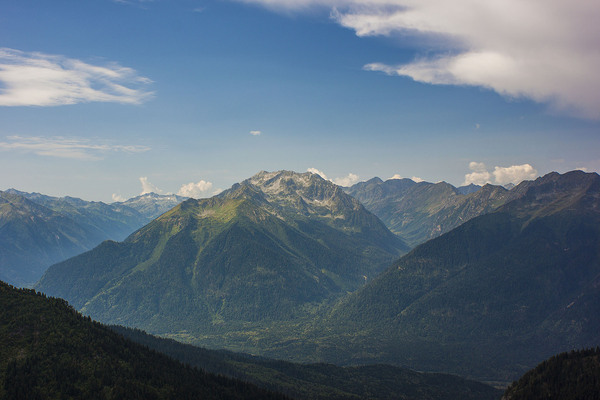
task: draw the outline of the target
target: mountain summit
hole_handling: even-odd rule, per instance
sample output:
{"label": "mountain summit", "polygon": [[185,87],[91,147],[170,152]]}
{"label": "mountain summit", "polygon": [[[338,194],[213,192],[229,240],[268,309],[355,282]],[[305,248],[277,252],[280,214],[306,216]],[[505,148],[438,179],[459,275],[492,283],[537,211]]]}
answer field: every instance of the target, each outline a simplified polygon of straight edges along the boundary
{"label": "mountain summit", "polygon": [[135,233],[122,243],[106,242],[91,251],[51,267],[36,287],[48,294],[65,298],[77,308],[101,321],[140,327],[158,333],[184,330],[198,332],[229,324],[288,319],[304,313],[312,307],[361,287],[407,249],[406,245],[394,235],[356,200],[344,193],[340,188],[316,175],[282,171],[272,173],[262,172],[213,198],[185,201]]}

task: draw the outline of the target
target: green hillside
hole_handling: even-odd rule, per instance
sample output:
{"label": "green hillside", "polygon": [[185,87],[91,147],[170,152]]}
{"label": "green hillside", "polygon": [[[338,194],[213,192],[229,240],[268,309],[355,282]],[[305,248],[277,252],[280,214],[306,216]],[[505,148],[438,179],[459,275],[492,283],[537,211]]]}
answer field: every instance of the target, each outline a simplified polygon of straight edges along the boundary
{"label": "green hillside", "polygon": [[122,243],[106,242],[91,251],[51,267],[36,287],[50,295],[65,298],[78,309],[102,322],[140,327],[152,332],[198,336],[209,333],[224,341],[223,333],[234,329],[251,330],[248,325],[287,320],[309,315],[322,304],[361,287],[381,271],[407,247],[378,220],[338,187],[314,174],[283,172],[261,173],[212,199],[186,201],[135,233]]}
{"label": "green hillside", "polygon": [[46,297],[32,290],[16,289],[0,281],[0,399],[180,399],[283,399],[284,397],[242,382],[216,376],[182,364],[172,359],[126,339],[107,328],[80,315],[63,300]]}

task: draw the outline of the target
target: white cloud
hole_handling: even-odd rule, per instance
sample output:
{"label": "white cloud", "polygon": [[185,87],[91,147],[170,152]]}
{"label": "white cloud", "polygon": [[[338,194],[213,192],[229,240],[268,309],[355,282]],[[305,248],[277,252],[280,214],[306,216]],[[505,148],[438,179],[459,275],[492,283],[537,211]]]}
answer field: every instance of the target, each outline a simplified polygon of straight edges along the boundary
{"label": "white cloud", "polygon": [[72,59],[58,55],[52,55],[35,52],[27,52],[6,48],[0,48],[0,106],[54,106],[90,102],[112,102],[130,104],[139,104],[153,97],[153,93],[144,89],[152,80],[138,75],[135,70],[111,62],[101,66],[89,64],[76,59]]}
{"label": "white cloud", "polygon": [[393,176],[388,179],[388,180],[397,179],[403,179],[403,177],[399,174],[394,174]]}
{"label": "white cloud", "polygon": [[484,185],[488,183],[492,183],[492,176],[494,179],[494,183],[500,185],[506,185],[510,183],[517,185],[524,180],[529,180],[534,179],[538,176],[538,172],[529,164],[516,165],[505,167],[495,166],[494,170],[491,174],[484,163],[476,162],[470,162],[469,167],[473,172],[465,175],[465,180],[463,185],[475,184],[478,185]]}
{"label": "white cloud", "polygon": [[249,132],[250,134],[254,136],[258,136],[261,135],[261,131],[259,130],[253,130]]}
{"label": "white cloud", "polygon": [[125,198],[118,194],[114,193],[113,192],[112,197],[113,202],[122,202],[126,200]]}
{"label": "white cloud", "polygon": [[524,164],[520,165],[515,165],[508,167],[500,167],[496,166],[493,174],[495,178],[495,184],[505,185],[511,183],[516,185],[525,180],[530,180],[534,179],[538,176],[538,172],[529,164]]}
{"label": "white cloud", "polygon": [[213,185],[211,182],[203,181],[205,180],[201,180],[196,183],[191,182],[187,184],[182,185],[177,194],[177,195],[194,198],[200,198],[205,197],[205,193],[211,189]]}
{"label": "white cloud", "polygon": [[589,169],[586,167],[578,167],[574,170],[579,170],[587,173],[588,171],[589,173]]}
{"label": "white cloud", "polygon": [[139,194],[142,195],[149,193],[155,193],[159,194],[163,193],[163,191],[153,184],[149,182],[147,177],[140,177],[139,179],[142,186],[142,192]]}
{"label": "white cloud", "polygon": [[469,165],[469,169],[474,172],[465,175],[465,180],[462,185],[466,185],[473,184],[482,186],[488,183],[492,183],[491,179],[492,175],[488,172],[486,167],[484,163],[480,163],[472,161]]}
{"label": "white cloud", "polygon": [[334,179],[333,182],[338,185],[344,187],[349,187],[353,185],[359,181],[359,176],[355,174],[351,173],[349,173],[346,177],[342,177]]}
{"label": "white cloud", "polygon": [[326,180],[330,180],[323,172],[315,168],[308,168],[307,171],[308,172],[319,175],[324,179]]}
{"label": "white cloud", "polygon": [[364,66],[366,70],[381,71],[391,75],[407,76],[417,81],[433,84],[466,85],[485,87],[512,98],[527,98],[548,104],[554,110],[585,118],[600,119],[600,47],[598,40],[600,36],[600,3],[586,0],[484,0],[325,0],[238,0],[289,12],[299,11],[312,7],[331,9],[331,18],[339,24],[355,31],[358,36],[387,36],[402,37],[426,43],[425,56],[407,64],[393,65],[374,62]]}
{"label": "white cloud", "polygon": [[7,136],[5,141],[0,142],[0,151],[16,151],[24,153],[32,153],[37,155],[53,157],[86,160],[97,160],[102,159],[104,154],[111,152],[137,153],[149,151],[150,147],[139,145],[118,145],[102,143],[93,143],[90,139],[78,138],[54,137],[25,137],[24,136]]}

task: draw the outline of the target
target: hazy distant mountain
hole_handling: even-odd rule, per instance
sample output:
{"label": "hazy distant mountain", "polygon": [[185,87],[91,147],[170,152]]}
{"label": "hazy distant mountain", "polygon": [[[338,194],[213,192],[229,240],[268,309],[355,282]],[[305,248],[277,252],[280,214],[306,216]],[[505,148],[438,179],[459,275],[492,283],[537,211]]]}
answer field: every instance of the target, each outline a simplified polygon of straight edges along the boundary
{"label": "hazy distant mountain", "polygon": [[28,193],[9,188],[6,192],[17,194],[24,197],[33,202],[46,207],[72,220],[82,227],[91,238],[92,247],[107,239],[122,240],[134,231],[152,220],[134,208],[115,203],[110,205],[102,202],[92,202],[72,197],[56,197],[35,193]]}
{"label": "hazy distant mountain", "polygon": [[16,194],[0,191],[0,279],[20,286],[33,284],[42,274],[48,266],[52,264],[84,251],[98,243],[97,238],[87,233],[85,229],[70,218],[65,216]]}
{"label": "hazy distant mountain", "polygon": [[[594,346],[600,343],[600,194],[600,176],[576,171],[562,175],[552,173],[533,181],[523,182],[512,190],[519,196],[491,213],[472,219],[455,229],[414,249],[378,278],[334,308],[322,322],[322,332],[336,352],[337,362],[396,362],[421,370],[445,371],[478,378],[511,380],[550,355],[565,350]],[[321,354],[333,354],[322,337],[318,341]]]}
{"label": "hazy distant mountain", "polygon": [[154,193],[147,193],[142,195],[132,198],[123,202],[118,202],[110,204],[113,206],[119,205],[131,208],[135,210],[147,218],[146,223],[154,219],[173,208],[175,206],[188,198],[172,194],[168,195],[161,195]]}
{"label": "hazy distant mountain", "polygon": [[397,234],[411,246],[415,246],[449,231],[472,218],[492,211],[509,200],[516,196],[501,186],[486,185],[482,187],[471,185],[457,188],[445,182],[435,183],[421,182],[417,183],[409,179],[391,179],[384,182],[377,177],[365,182],[358,183],[351,187],[346,189],[346,192],[361,201],[367,209],[379,217],[391,231]]}
{"label": "hazy distant mountain", "polygon": [[0,281],[0,399],[209,399],[285,399],[286,397],[259,388],[251,384],[206,373],[183,364],[124,338],[109,329],[78,314],[63,300],[48,298],[30,290],[18,290]]}
{"label": "hazy distant mountain", "polygon": [[465,195],[470,194],[476,192],[480,189],[482,188],[482,186],[471,183],[471,184],[463,186],[458,187],[456,188],[458,193],[462,195]]}
{"label": "hazy distant mountain", "polygon": [[237,323],[287,319],[304,314],[323,301],[334,298],[364,285],[408,247],[388,230],[381,221],[340,188],[317,175],[281,171],[272,173],[262,172],[211,199],[187,200],[132,235],[124,243],[106,242],[93,250],[51,267],[39,282],[37,288],[51,295],[65,298],[77,308],[104,322],[140,327],[154,332],[205,331]]}
{"label": "hazy distant mountain", "polygon": [[28,286],[34,284],[41,276],[48,266],[93,248],[106,239],[122,240],[135,231],[184,199],[175,195],[163,196],[152,193],[134,198],[122,203],[107,204],[100,202],[91,202],[72,197],[56,197],[9,189],[0,193],[2,204],[0,214],[0,279],[19,286]]}

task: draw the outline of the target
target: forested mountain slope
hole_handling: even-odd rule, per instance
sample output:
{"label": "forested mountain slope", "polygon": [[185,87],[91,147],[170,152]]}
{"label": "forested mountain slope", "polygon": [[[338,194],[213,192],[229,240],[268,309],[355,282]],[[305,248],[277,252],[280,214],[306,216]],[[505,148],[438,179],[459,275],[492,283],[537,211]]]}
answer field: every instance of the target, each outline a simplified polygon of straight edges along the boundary
{"label": "forested mountain slope", "polygon": [[591,349],[561,353],[546,360],[527,373],[507,389],[502,400],[543,400],[547,399],[576,400],[593,400],[600,399],[600,348],[596,347],[595,349]]}
{"label": "forested mountain slope", "polygon": [[377,365],[353,367],[341,367],[330,364],[299,364],[269,359],[221,350],[210,350],[152,336],[138,330],[112,325],[112,329],[133,340],[188,364],[199,367],[207,371],[252,382],[262,387],[284,393],[298,399],[329,400],[355,399],[388,400],[419,400],[423,399],[436,400],[482,400],[486,399],[498,400],[502,392],[487,385],[451,375],[422,373],[388,365]]}
{"label": "forested mountain slope", "polygon": [[14,288],[0,281],[0,399],[217,399],[284,399],[285,397],[242,382],[216,376],[182,364],[172,359],[133,342],[99,324],[81,316],[63,300],[46,297],[32,290]]}
{"label": "forested mountain slope", "polygon": [[572,349],[594,346],[600,343],[600,229],[600,179],[598,175],[575,171],[562,175],[553,173],[531,182],[524,182],[514,189],[520,196],[494,212],[473,219],[444,235],[419,246],[362,289],[346,298],[314,324],[314,329],[306,335],[311,340],[280,342],[280,347],[267,349],[266,355],[291,357],[301,354],[312,354],[313,358],[344,363],[391,362],[421,370],[450,372],[481,379],[510,381],[552,354]]}

